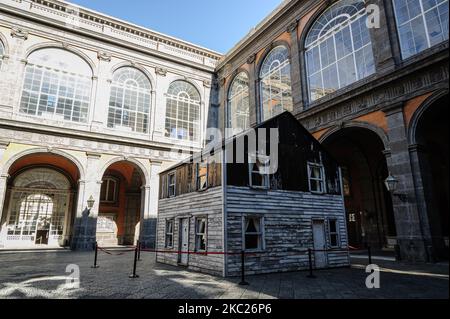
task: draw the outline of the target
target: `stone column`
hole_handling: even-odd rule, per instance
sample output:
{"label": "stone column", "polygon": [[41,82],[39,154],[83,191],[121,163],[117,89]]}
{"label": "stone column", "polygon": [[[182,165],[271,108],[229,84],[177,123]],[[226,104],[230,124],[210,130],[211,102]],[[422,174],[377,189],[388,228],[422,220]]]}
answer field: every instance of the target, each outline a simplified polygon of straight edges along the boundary
{"label": "stone column", "polygon": [[165,128],[166,106],[166,99],[165,95],[169,87],[171,79],[167,75],[168,70],[157,66],[155,70],[155,81],[156,81],[154,90],[155,90],[154,96],[154,100],[152,105],[155,109],[154,120],[154,125],[152,135],[152,140],[157,141],[164,141],[165,137]]}
{"label": "stone column", "polygon": [[393,195],[393,204],[397,235],[397,240],[399,247],[401,259],[413,261],[427,261],[429,258],[429,251],[431,248],[431,239],[429,225],[427,217],[418,208],[418,203],[408,147],[404,117],[403,112],[403,102],[389,106],[383,110],[387,119],[390,154],[387,158],[387,163],[390,173],[399,181],[396,193],[405,195],[406,199],[403,200],[398,196]]}
{"label": "stone column", "polygon": [[428,218],[433,250],[429,251],[431,261],[442,259],[448,257],[448,252],[446,248],[442,232],[441,223],[441,218],[434,194],[433,179],[431,172],[431,167],[427,155],[427,150],[425,146],[417,144],[408,146],[409,150],[417,198],[419,213]]}
{"label": "stone column", "polygon": [[141,208],[141,225],[142,223],[141,232],[141,241],[144,245],[146,247],[154,248],[156,243],[156,225],[158,212],[159,188],[159,173],[162,162],[156,161],[150,161],[150,179],[145,186],[142,187]]}
{"label": "stone column", "polygon": [[[93,153],[87,153],[86,179],[79,182],[79,188],[76,215],[74,226],[73,236],[71,244],[71,248],[74,250],[91,250],[96,240],[96,229],[100,198],[101,180],[98,180],[99,162],[101,155]],[[87,206],[87,200],[92,196],[95,201],[94,205],[90,210]]]}
{"label": "stone column", "polygon": [[5,208],[5,214],[3,214],[3,211],[6,206],[5,206],[7,190],[7,181],[9,177],[10,176],[6,174],[0,176],[0,248],[3,248],[5,243],[6,237],[6,231],[4,228],[5,224],[6,226],[6,221],[2,220],[7,218],[7,212]]}
{"label": "stone column", "polygon": [[101,51],[97,53],[98,60],[97,75],[93,77],[92,95],[90,120],[91,126],[91,130],[95,132],[101,132],[106,125],[107,121],[111,82],[110,75],[110,68],[111,54]]}
{"label": "stone column", "polygon": [[303,110],[303,100],[302,85],[301,74],[300,59],[299,50],[300,50],[298,38],[298,21],[295,21],[288,26],[287,30],[291,36],[291,84],[292,90],[293,110],[293,114],[297,114]]}
{"label": "stone column", "polygon": [[250,120],[249,122],[251,127],[255,126],[258,122],[260,105],[257,93],[258,90],[257,87],[259,83],[258,76],[255,64],[256,60],[256,54],[252,54],[247,60],[247,64],[249,65],[249,106],[250,112],[249,116]]}
{"label": "stone column", "polygon": [[[372,22],[371,16],[376,17],[376,9],[373,12],[372,8],[379,8],[379,26],[370,27],[369,31],[372,43],[373,55],[374,53],[375,66],[377,74],[383,74],[390,71],[395,68],[395,61],[390,36],[392,34],[389,29],[388,19],[387,13],[391,11],[385,9],[384,0],[366,0],[365,3],[368,9],[369,19],[369,23]],[[390,17],[389,21],[393,21],[394,17]]]}
{"label": "stone column", "polygon": [[[7,180],[9,177],[8,173],[0,176],[0,233],[1,231],[2,225],[3,211],[5,200],[7,185]],[[4,141],[0,141],[0,163],[1,161],[4,153],[6,149],[9,145],[9,142]],[[3,165],[0,165],[0,173],[3,169]]]}

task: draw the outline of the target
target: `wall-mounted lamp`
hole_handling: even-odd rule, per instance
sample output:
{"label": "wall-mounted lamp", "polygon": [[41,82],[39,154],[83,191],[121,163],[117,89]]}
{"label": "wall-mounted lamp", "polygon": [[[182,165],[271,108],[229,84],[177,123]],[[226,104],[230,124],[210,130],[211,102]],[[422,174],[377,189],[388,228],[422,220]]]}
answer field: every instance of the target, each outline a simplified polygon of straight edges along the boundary
{"label": "wall-mounted lamp", "polygon": [[398,193],[396,192],[399,181],[395,177],[390,174],[389,175],[385,181],[385,185],[388,191],[394,196],[398,197],[402,202],[406,202],[407,200],[407,195],[402,193]]}
{"label": "wall-mounted lamp", "polygon": [[91,210],[94,205],[95,201],[92,195],[91,195],[87,201],[87,205],[90,211],[90,208]]}

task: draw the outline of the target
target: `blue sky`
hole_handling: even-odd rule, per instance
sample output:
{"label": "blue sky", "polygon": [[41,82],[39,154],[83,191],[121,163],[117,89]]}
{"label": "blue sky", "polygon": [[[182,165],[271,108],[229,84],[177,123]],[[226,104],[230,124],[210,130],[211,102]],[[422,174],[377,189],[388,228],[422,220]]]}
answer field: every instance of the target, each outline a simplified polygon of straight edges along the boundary
{"label": "blue sky", "polygon": [[146,27],[159,32],[179,38],[222,53],[226,53],[230,49],[267,15],[280,4],[283,0],[69,0],[70,2]]}

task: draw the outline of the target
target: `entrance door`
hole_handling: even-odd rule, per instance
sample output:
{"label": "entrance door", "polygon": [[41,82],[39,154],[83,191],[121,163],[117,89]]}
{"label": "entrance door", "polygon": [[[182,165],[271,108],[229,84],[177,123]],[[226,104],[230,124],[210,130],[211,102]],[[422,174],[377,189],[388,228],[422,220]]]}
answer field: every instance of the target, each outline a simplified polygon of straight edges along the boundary
{"label": "entrance door", "polygon": [[189,249],[189,220],[188,218],[184,218],[180,220],[180,244],[179,242],[180,251],[186,253],[180,253],[179,256],[179,263],[183,265],[187,265],[188,263],[188,253],[187,253]]}
{"label": "entrance door", "polygon": [[326,247],[325,235],[324,220],[313,220],[313,233],[314,249],[318,251],[314,251],[315,268],[323,268],[327,266],[327,258],[326,253],[327,252],[323,251]]}
{"label": "entrance door", "polygon": [[49,231],[47,230],[37,230],[36,233],[36,237],[35,244],[44,245],[48,245],[49,233]]}

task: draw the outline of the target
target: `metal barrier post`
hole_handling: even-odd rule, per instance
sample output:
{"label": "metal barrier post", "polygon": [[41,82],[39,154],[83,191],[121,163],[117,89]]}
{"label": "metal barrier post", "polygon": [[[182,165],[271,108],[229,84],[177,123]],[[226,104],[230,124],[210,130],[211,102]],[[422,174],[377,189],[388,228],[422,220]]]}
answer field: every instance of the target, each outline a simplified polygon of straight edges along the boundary
{"label": "metal barrier post", "polygon": [[367,248],[368,250],[368,254],[369,264],[372,264],[372,260],[371,247],[369,246]]}
{"label": "metal barrier post", "polygon": [[141,261],[140,257],[141,249],[141,244],[139,240],[137,240],[138,255],[137,258],[138,261]]}
{"label": "metal barrier post", "polygon": [[97,266],[98,249],[98,244],[99,243],[95,242],[94,247],[95,252],[94,253],[94,265],[90,268],[99,268],[98,264]]}
{"label": "metal barrier post", "polygon": [[134,257],[133,269],[133,273],[128,277],[131,278],[137,278],[139,277],[136,273],[137,260],[138,256],[138,248],[136,245]]}
{"label": "metal barrier post", "polygon": [[241,252],[241,283],[240,281],[239,285],[249,285],[249,283],[245,281],[245,253],[243,249]]}
{"label": "metal barrier post", "polygon": [[308,252],[309,266],[309,276],[308,274],[307,278],[315,278],[317,277],[313,275],[313,271],[312,258],[312,249],[310,248],[308,248]]}

